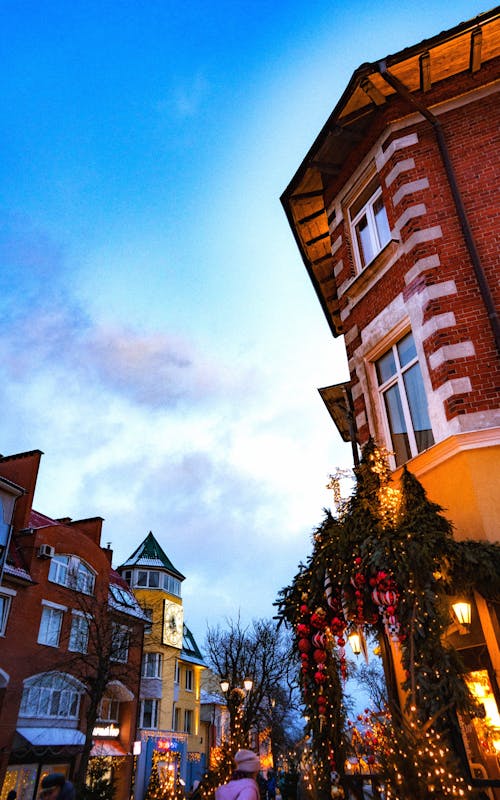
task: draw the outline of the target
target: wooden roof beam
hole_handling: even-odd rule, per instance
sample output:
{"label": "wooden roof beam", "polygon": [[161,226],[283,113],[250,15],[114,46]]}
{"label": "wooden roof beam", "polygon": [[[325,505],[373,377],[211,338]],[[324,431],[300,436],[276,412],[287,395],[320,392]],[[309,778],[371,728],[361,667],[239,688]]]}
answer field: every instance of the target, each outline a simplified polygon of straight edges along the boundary
{"label": "wooden roof beam", "polygon": [[312,221],[320,216],[325,213],[325,210],[326,209],[322,208],[317,211],[313,213],[298,220],[297,219],[297,224],[302,225]]}
{"label": "wooden roof beam", "polygon": [[320,171],[327,174],[334,175],[338,175],[340,172],[340,166],[330,162],[312,161],[311,166],[315,167]]}
{"label": "wooden roof beam", "polygon": [[430,90],[432,85],[431,78],[431,71],[430,54],[428,51],[421,54],[419,58],[420,82],[420,87],[421,91],[426,92]]}
{"label": "wooden roof beam", "polygon": [[368,77],[366,77],[361,80],[360,87],[371,100],[378,106],[385,104],[385,97],[383,93],[374,85]]}
{"label": "wooden roof beam", "polygon": [[305,242],[305,246],[310,246],[324,239],[329,237],[329,232],[325,232],[312,239]]}
{"label": "wooden roof beam", "polygon": [[482,48],[482,29],[479,27],[471,32],[470,55],[470,69],[473,74],[481,68]]}
{"label": "wooden roof beam", "polygon": [[346,127],[337,124],[332,126],[329,130],[329,134],[333,136],[338,137],[342,136],[348,139],[354,143],[359,143],[364,139],[364,135],[359,132],[356,132]]}
{"label": "wooden roof beam", "polygon": [[307,199],[312,199],[324,196],[322,190],[315,190],[315,191],[299,193],[290,196],[290,201],[299,201]]}

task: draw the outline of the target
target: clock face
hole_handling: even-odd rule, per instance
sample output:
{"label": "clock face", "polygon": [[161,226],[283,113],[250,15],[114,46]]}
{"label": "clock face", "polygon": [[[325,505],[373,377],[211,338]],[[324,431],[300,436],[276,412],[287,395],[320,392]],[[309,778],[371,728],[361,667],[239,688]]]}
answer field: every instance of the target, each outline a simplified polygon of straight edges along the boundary
{"label": "clock face", "polygon": [[182,648],[183,628],[183,608],[179,604],[164,600],[163,630],[163,642],[178,648]]}

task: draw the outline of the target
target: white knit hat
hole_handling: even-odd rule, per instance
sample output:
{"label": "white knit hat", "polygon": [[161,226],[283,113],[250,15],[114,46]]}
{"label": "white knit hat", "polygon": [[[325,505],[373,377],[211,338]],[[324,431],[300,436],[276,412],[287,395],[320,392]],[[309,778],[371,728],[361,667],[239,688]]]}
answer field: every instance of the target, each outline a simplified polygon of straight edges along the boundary
{"label": "white knit hat", "polygon": [[260,768],[260,759],[253,751],[241,749],[234,755],[234,761],[238,770],[251,773],[254,772],[258,772]]}

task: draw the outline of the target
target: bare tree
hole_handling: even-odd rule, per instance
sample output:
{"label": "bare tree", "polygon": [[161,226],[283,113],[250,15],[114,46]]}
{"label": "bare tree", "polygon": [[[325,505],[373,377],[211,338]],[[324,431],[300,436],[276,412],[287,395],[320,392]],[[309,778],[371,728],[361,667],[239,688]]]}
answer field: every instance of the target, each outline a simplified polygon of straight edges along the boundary
{"label": "bare tree", "polygon": [[[291,651],[289,634],[277,626],[273,620],[257,620],[247,627],[243,627],[239,618],[235,621],[228,620],[226,628],[208,628],[205,645],[206,658],[214,672],[228,681],[227,704],[230,716],[230,727],[235,747],[247,745],[251,731],[259,733],[269,728],[275,762],[279,751],[289,744],[285,731],[295,730],[298,707],[298,696],[296,683],[297,663]],[[245,677],[253,680],[253,689],[244,696],[241,691]],[[236,730],[240,733],[234,739]]]}

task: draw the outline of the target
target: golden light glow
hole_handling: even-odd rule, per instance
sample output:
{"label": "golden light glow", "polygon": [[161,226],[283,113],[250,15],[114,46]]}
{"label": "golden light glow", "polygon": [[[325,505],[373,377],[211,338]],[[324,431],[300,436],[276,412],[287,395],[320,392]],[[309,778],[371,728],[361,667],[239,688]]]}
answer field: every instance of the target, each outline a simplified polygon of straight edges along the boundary
{"label": "golden light glow", "polygon": [[358,656],[361,652],[361,639],[360,634],[356,632],[352,632],[352,633],[348,635],[348,640],[354,654]]}
{"label": "golden light glow", "polygon": [[466,601],[459,601],[452,604],[452,607],[459,624],[464,625],[470,625],[471,621],[471,604]]}

